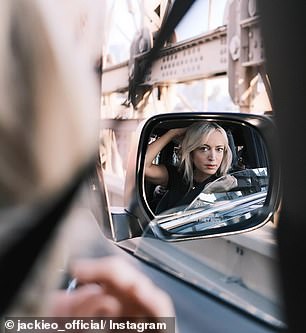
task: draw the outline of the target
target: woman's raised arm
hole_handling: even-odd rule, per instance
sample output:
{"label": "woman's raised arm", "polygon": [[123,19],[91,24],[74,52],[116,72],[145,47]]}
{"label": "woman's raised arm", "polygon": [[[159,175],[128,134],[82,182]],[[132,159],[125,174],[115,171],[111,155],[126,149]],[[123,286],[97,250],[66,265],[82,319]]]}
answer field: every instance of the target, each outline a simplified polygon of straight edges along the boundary
{"label": "woman's raised arm", "polygon": [[167,169],[164,164],[159,165],[153,164],[153,161],[160,151],[172,140],[176,137],[178,137],[184,134],[186,130],[185,128],[179,128],[175,129],[172,129],[167,132],[148,146],[145,163],[145,175],[146,179],[154,184],[160,185],[167,186],[168,180],[168,173]]}

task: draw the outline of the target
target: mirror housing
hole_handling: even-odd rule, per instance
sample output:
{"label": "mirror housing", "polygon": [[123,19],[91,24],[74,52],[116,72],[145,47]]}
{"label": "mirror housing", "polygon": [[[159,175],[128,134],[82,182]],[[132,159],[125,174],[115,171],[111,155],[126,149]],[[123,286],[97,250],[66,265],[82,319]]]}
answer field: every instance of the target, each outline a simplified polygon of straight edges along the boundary
{"label": "mirror housing", "polygon": [[[238,113],[173,113],[156,115],[143,122],[139,125],[134,137],[129,156],[125,188],[125,206],[127,211],[137,219],[143,230],[153,231],[156,237],[169,241],[175,241],[193,238],[203,238],[229,235],[249,231],[259,227],[272,220],[280,202],[280,173],[278,160],[277,131],[271,117],[258,115]],[[251,133],[245,136],[250,146],[256,142],[256,154],[250,154],[253,160],[251,171],[261,174],[266,172],[268,181],[262,192],[242,197],[237,201],[229,200],[221,208],[220,204],[195,209],[175,208],[170,212],[155,213],[149,202],[144,171],[145,160],[148,143],[152,140],[152,134],[163,133],[171,128],[186,127],[197,121],[212,121],[228,128],[234,128],[234,132]],[[232,214],[231,207],[239,208],[238,204],[253,205],[257,199],[257,207],[252,214],[244,214],[242,219],[236,208],[235,218],[230,219],[231,223],[224,223],[224,218],[220,220],[220,212],[224,211],[228,221],[228,213]],[[204,222],[210,220],[210,227],[208,222],[204,227]],[[234,158],[237,152],[232,149]],[[222,222],[218,223],[211,223],[218,220]],[[195,227],[201,224],[201,228]],[[176,226],[180,226],[179,230]]]}

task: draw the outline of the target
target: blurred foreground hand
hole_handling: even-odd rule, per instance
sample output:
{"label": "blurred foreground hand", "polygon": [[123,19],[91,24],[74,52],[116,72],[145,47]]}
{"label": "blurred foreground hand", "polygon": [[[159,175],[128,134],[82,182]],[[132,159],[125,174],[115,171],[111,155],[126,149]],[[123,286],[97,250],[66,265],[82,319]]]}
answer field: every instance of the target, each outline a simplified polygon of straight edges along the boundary
{"label": "blurred foreground hand", "polygon": [[80,316],[130,317],[174,317],[174,309],[170,297],[163,291],[153,284],[151,280],[131,265],[119,257],[112,256],[95,259],[84,259],[74,262],[71,266],[71,275],[77,279],[80,286],[69,293],[65,291],[58,291],[53,295],[51,303],[51,316],[71,317]]}

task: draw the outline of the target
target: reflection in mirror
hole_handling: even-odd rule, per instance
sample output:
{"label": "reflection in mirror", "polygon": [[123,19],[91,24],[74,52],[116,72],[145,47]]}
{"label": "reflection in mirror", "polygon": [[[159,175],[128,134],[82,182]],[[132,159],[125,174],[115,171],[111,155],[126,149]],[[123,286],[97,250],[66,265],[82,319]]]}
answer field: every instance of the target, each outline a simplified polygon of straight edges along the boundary
{"label": "reflection in mirror", "polygon": [[[194,200],[191,204],[189,204],[185,210],[188,210],[196,208],[201,207],[206,204],[216,204],[221,203],[225,201],[231,200],[235,200],[239,198],[246,197],[258,193],[267,193],[268,183],[268,177],[266,168],[261,168],[259,169],[248,169],[241,171],[235,172],[225,176],[221,177],[213,182],[207,185],[203,190]],[[225,190],[229,181],[234,184],[229,190]],[[225,182],[226,186],[223,186]]]}
{"label": "reflection in mirror", "polygon": [[265,145],[255,128],[240,122],[216,120],[218,121],[182,119],[174,121],[166,121],[162,122],[152,130],[148,144],[145,161],[144,174],[145,199],[149,209],[164,229],[175,233],[197,231],[240,223],[255,215],[264,204],[266,198],[269,182],[268,160]]}
{"label": "reflection in mirror", "polygon": [[[228,226],[246,221],[256,214],[263,207],[267,195],[268,183],[267,168],[261,168],[259,169],[249,169],[232,173],[232,174],[224,176],[207,185],[204,189],[191,203],[185,207],[180,207],[181,213],[177,218],[170,218],[163,219],[158,222],[161,228],[176,233],[189,233],[214,228]],[[229,177],[236,185],[229,190],[224,190],[224,182],[227,183]],[[188,214],[183,213],[188,212]]]}

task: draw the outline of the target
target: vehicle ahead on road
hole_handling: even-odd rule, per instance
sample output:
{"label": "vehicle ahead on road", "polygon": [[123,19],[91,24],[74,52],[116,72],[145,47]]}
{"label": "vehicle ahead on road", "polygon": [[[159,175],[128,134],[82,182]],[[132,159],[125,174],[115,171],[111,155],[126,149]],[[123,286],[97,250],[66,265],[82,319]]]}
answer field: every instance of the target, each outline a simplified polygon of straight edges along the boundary
{"label": "vehicle ahead on road", "polygon": [[[276,157],[275,127],[270,117],[257,115],[226,113],[211,114],[203,113],[172,113],[153,116],[140,125],[130,152],[125,189],[125,207],[112,207],[103,220],[101,228],[105,236],[118,246],[144,262],[154,266],[154,282],[159,284],[174,297],[175,306],[180,309],[182,301],[179,296],[183,289],[191,290],[195,298],[187,301],[189,310],[196,312],[194,302],[206,302],[210,296],[224,303],[225,309],[233,308],[240,313],[234,315],[227,326],[229,332],[237,331],[239,321],[246,318],[250,325],[248,332],[278,332],[285,328],[282,297],[279,286],[278,275],[278,262],[275,238],[276,227],[273,223],[280,200],[280,176]],[[190,204],[176,207],[158,214],[154,212],[158,200],[163,200],[155,195],[156,186],[145,180],[144,167],[148,145],[172,128],[186,127],[192,124],[203,120],[216,122],[226,130],[233,155],[230,175],[236,179],[236,185],[227,191],[221,186],[226,176],[220,177],[203,189]],[[176,167],[180,140],[174,139],[157,156],[155,163],[168,163]],[[189,319],[186,311],[178,310],[178,321],[186,321],[184,325],[200,318]],[[102,181],[103,202],[107,204],[107,194]],[[218,315],[213,313],[216,321],[211,327],[217,327]],[[165,284],[164,272],[169,274],[166,279],[172,281]],[[203,307],[202,312],[211,311]],[[198,326],[194,331],[201,331]]]}

